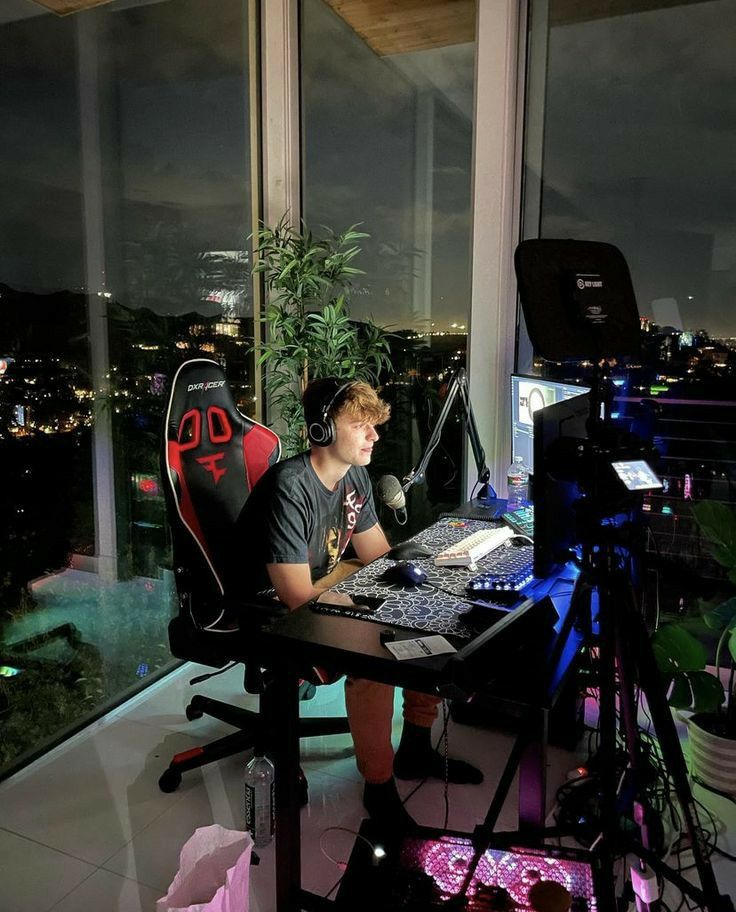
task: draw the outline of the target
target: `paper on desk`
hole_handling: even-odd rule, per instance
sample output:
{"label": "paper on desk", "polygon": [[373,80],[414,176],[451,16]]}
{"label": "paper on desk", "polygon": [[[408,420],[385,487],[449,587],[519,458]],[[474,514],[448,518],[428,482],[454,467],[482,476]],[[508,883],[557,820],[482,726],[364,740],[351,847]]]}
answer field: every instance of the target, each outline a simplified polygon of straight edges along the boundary
{"label": "paper on desk", "polygon": [[426,657],[456,652],[455,648],[442,635],[434,635],[426,637],[385,643],[386,648],[393,654],[396,659],[402,660]]}

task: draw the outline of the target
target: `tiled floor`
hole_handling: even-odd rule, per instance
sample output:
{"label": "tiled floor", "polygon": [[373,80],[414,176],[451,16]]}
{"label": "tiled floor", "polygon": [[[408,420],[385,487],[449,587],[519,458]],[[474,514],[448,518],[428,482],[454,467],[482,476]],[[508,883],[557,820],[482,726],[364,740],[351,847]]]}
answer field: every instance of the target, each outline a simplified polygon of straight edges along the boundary
{"label": "tiled floor", "polygon": [[[238,757],[186,775],[180,788],[173,794],[161,794],[156,783],[171,754],[232,730],[221,722],[205,719],[187,723],[183,710],[194,690],[187,681],[200,670],[190,664],[0,786],[0,911],[8,912],[154,912],[156,899],[164,894],[177,869],[180,848],[195,828],[215,822],[235,830],[243,827],[242,786],[243,759]],[[310,781],[311,804],[302,813],[303,886],[325,894],[341,873],[320,851],[319,834],[333,824],[356,830],[362,818],[361,789],[347,735],[303,743],[303,765]],[[511,735],[450,725],[450,751],[479,765],[486,773],[486,786],[451,787],[449,827],[469,832],[484,817],[491,792],[512,743]],[[272,845],[261,852],[261,865],[251,868],[251,912],[270,912],[275,905]],[[440,826],[445,812],[440,783],[427,783],[407,805],[419,823]],[[736,854],[736,807],[698,792],[721,822],[719,845]],[[318,698],[301,706],[306,714],[332,714],[344,711],[341,684],[318,690]],[[237,668],[198,687],[202,692],[230,700],[242,690],[242,671]],[[575,756],[553,748],[550,755],[549,783],[551,795],[575,762]],[[326,835],[326,848],[334,857],[347,858],[353,838],[348,834],[339,832]],[[722,890],[736,892],[734,864],[719,859],[714,862]],[[500,828],[514,828],[516,807],[511,797],[499,821]],[[397,711],[394,734],[398,737],[400,722]]]}

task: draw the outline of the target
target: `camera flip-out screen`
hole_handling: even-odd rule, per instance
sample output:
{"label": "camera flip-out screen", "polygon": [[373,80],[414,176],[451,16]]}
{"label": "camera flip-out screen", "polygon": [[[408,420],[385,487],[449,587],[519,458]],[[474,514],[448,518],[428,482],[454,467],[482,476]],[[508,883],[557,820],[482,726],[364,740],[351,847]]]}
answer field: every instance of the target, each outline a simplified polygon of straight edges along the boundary
{"label": "camera flip-out screen", "polygon": [[660,489],[664,486],[649,465],[645,460],[622,460],[612,462],[611,464],[618,477],[629,491],[642,491]]}

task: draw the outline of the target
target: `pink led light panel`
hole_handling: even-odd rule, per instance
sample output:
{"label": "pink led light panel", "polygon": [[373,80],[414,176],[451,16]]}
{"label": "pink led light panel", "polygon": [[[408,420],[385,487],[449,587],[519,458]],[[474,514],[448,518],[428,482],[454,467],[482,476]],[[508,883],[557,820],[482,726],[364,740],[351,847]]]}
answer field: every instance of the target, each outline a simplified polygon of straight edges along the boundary
{"label": "pink led light panel", "polygon": [[[491,887],[499,887],[506,890],[519,909],[531,909],[529,890],[539,881],[555,881],[564,887],[573,897],[584,900],[590,912],[595,912],[596,906],[591,868],[583,861],[555,856],[531,849],[512,851],[488,849],[481,859],[468,892],[471,897],[479,884]],[[423,871],[433,879],[440,893],[447,897],[454,895],[460,890],[474,854],[471,839],[447,836],[439,839],[410,839],[405,842],[402,852],[402,864]]]}

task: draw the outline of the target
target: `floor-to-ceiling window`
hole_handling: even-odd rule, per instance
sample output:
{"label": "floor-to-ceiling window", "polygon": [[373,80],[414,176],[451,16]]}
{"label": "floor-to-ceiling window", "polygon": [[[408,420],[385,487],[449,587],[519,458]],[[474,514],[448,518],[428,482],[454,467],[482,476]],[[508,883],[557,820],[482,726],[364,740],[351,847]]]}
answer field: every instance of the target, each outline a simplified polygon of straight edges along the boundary
{"label": "floor-to-ceiling window", "polygon": [[4,126],[0,162],[0,459],[4,469],[0,547],[0,774],[154,677],[171,661],[165,628],[175,606],[157,453],[167,381],[183,359],[200,353],[224,363],[243,411],[254,410],[253,369],[245,345],[254,323],[248,269],[251,224],[248,2],[219,0],[216,15],[207,0],[108,3],[60,18],[28,0],[18,0],[0,10],[0,117]]}
{"label": "floor-to-ceiling window", "polygon": [[[734,98],[736,94],[736,2],[732,0],[675,3],[640,0],[616,16],[609,3],[531,2],[525,189],[525,236],[606,241],[620,247],[630,267],[641,320],[642,356],[619,368],[619,411],[652,436],[663,457],[659,467],[665,489],[646,498],[645,505],[655,548],[661,556],[690,565],[706,575],[719,572],[701,546],[690,505],[705,498],[733,503],[736,472],[736,243]],[[560,377],[585,376],[586,368],[576,364],[551,365],[537,361],[533,368]],[[666,595],[671,609],[692,596],[679,581]],[[521,346],[520,367],[532,369],[533,353]]]}
{"label": "floor-to-ceiling window", "polygon": [[[390,331],[395,372],[387,377],[383,395],[392,402],[393,415],[371,470],[378,475],[388,472],[402,478],[416,464],[438,415],[452,373],[465,362],[470,292],[470,234],[475,42],[475,3],[428,4],[423,10],[416,3],[332,3],[327,0],[301,0],[302,172],[303,215],[317,234],[324,225],[340,231],[357,222],[368,235],[356,264],[366,272],[356,279],[350,308],[354,319],[372,318]],[[410,492],[411,527],[425,525],[434,510],[461,499],[463,429],[458,415],[453,413],[429,466],[426,485]]]}

